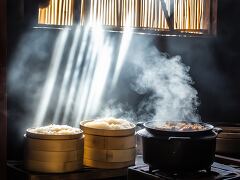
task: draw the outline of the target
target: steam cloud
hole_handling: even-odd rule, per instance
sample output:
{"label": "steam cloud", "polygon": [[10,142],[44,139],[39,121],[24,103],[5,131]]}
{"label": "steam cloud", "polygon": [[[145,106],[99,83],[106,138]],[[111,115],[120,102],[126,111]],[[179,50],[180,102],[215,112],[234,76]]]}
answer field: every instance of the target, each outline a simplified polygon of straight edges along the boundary
{"label": "steam cloud", "polygon": [[195,121],[199,121],[200,117],[197,113],[197,108],[199,104],[197,95],[197,91],[192,87],[193,82],[189,74],[190,68],[185,65],[181,62],[181,57],[177,56],[170,58],[167,57],[167,55],[160,52],[154,47],[149,47],[145,52],[149,53],[140,54],[133,63],[135,68],[135,72],[138,74],[137,78],[135,82],[132,86],[135,91],[140,94],[150,94],[147,99],[141,102],[139,106],[139,111],[143,112],[144,116],[147,120],[151,119],[160,121],[163,120],[172,120],[176,121],[181,120]]}
{"label": "steam cloud", "polygon": [[[179,121],[183,120],[196,122],[201,120],[197,110],[198,106],[199,106],[198,93],[194,87],[192,86],[194,83],[189,74],[190,68],[184,64],[183,64],[180,56],[168,57],[168,55],[161,52],[153,45],[150,42],[143,46],[142,44],[134,42],[132,45],[134,49],[137,53],[132,53],[131,47],[128,52],[128,56],[126,60],[127,64],[123,69],[121,75],[122,80],[124,75],[126,79],[131,79],[127,85],[132,87],[130,88],[141,96],[143,96],[142,100],[138,102],[138,106],[134,110],[133,105],[129,104],[132,99],[130,98],[120,103],[116,100],[110,100],[100,114],[101,117],[107,117],[112,116],[114,117],[125,118],[131,121],[149,121],[153,120],[160,121]],[[119,89],[116,93],[121,93]],[[121,96],[127,96],[126,93]],[[116,98],[116,97],[113,96],[109,98]],[[129,66],[126,71],[126,66]]]}
{"label": "steam cloud", "polygon": [[134,112],[132,108],[128,103],[124,103],[122,104],[112,100],[113,101],[108,102],[108,104],[104,107],[102,111],[100,112],[99,117],[115,117],[119,118],[126,119],[133,122],[136,121],[137,117],[136,113]]}

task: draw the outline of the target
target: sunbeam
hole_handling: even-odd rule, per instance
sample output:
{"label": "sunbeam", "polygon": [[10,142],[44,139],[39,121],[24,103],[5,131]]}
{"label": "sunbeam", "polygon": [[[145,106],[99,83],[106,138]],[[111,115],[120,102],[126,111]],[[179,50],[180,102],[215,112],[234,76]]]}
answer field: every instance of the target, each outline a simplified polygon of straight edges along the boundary
{"label": "sunbeam", "polygon": [[[114,52],[118,48],[114,48],[116,45],[110,36],[106,35],[98,21],[95,23],[91,22],[89,26],[82,27],[78,26],[74,32],[73,37],[69,51],[66,52],[67,54],[66,62],[64,63],[63,72],[59,72],[59,67],[61,63],[61,60],[64,55],[64,49],[68,34],[64,31],[59,37],[54,48],[52,62],[49,68],[49,73],[45,85],[35,121],[37,126],[42,125],[46,117],[47,110],[52,96],[56,96],[56,108],[54,108],[52,122],[56,124],[71,124],[77,126],[80,122],[82,120],[93,117],[95,114],[99,113],[103,98],[106,94],[107,82],[109,80],[111,81],[109,90],[114,89],[115,85],[117,84],[127,51],[131,41],[132,31],[130,27],[132,19],[130,14],[126,21],[127,26],[125,28],[120,41],[120,49],[118,53]],[[61,81],[59,85],[54,85],[58,76]],[[112,79],[109,75],[110,71],[114,73]],[[113,54],[119,54],[116,60]]]}
{"label": "sunbeam", "polygon": [[130,45],[133,31],[131,27],[130,28],[131,17],[130,15],[127,21],[127,25],[128,24],[124,29],[124,30],[121,43],[120,46],[120,48],[116,64],[115,70],[113,76],[112,83],[112,88],[111,86],[112,90],[116,85],[119,78],[122,67],[124,63],[126,53],[127,53],[129,45]]}
{"label": "sunbeam", "polygon": [[49,103],[54,89],[54,87],[58,73],[59,68],[62,60],[62,58],[64,51],[65,45],[68,37],[69,31],[68,29],[64,29],[60,34],[57,39],[55,45],[52,55],[52,56],[48,72],[47,77],[45,84],[43,88],[42,94],[39,105],[37,109],[35,120],[34,119],[35,126],[40,126],[44,122],[46,113],[48,108]]}
{"label": "sunbeam", "polygon": [[[73,71],[73,75],[71,83],[69,89],[69,93],[67,98],[67,102],[66,103],[64,112],[62,122],[64,124],[68,122],[69,121],[69,117],[72,107],[73,102],[75,98],[76,88],[77,90],[77,85],[79,80],[78,79],[80,71],[81,65],[83,62],[83,55],[86,49],[86,45],[88,44],[83,43],[80,48],[79,54],[78,55],[76,64]],[[83,36],[83,42],[85,42],[88,37],[88,28],[86,28],[86,29]]]}
{"label": "sunbeam", "polygon": [[74,38],[72,45],[70,49],[69,57],[68,57],[66,69],[64,75],[63,81],[62,83],[59,97],[56,109],[53,119],[53,123],[57,123],[58,122],[60,118],[60,114],[62,109],[63,103],[65,99],[71,74],[73,65],[74,65],[74,59],[77,51],[78,43],[79,45],[79,40],[81,32],[80,26],[78,26],[75,33]]}

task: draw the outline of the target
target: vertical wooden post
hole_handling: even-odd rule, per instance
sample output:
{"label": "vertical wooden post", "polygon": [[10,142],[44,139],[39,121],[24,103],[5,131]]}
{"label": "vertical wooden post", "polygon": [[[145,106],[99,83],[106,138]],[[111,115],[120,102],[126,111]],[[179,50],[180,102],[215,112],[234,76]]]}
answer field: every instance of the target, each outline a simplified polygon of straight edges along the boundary
{"label": "vertical wooden post", "polygon": [[204,17],[203,22],[203,28],[204,30],[208,30],[208,34],[209,33],[211,32],[210,27],[210,1],[213,1],[211,0],[204,0],[204,4],[203,9],[204,7],[203,12],[203,19]]}
{"label": "vertical wooden post", "polygon": [[170,21],[171,26],[169,27],[171,31],[174,31],[174,0],[170,0],[170,11],[169,15]]}
{"label": "vertical wooden post", "polygon": [[217,35],[217,13],[218,15],[217,10],[217,8],[218,0],[211,0],[211,7],[210,22],[210,31],[212,35]]}
{"label": "vertical wooden post", "polygon": [[163,0],[161,0],[161,6],[163,10],[164,15],[166,19],[168,26],[170,30],[170,31],[174,31],[174,25],[173,27],[174,23],[173,25],[174,19],[174,0],[170,0],[170,8],[169,13],[166,6],[166,2]]}
{"label": "vertical wooden post", "polygon": [[6,4],[7,0],[1,0],[0,3],[0,175],[1,179],[5,180],[6,178],[6,148],[7,142],[6,144],[7,134],[7,107],[6,86],[6,67],[7,47],[7,14],[6,10],[7,8]]}
{"label": "vertical wooden post", "polygon": [[85,23],[89,22],[90,16],[91,11],[90,13],[91,5],[91,4],[90,0],[85,0],[84,6],[85,5],[84,9],[85,13],[84,21]]}
{"label": "vertical wooden post", "polygon": [[73,24],[77,24],[80,23],[80,19],[81,7],[81,1],[83,0],[74,0],[73,16]]}
{"label": "vertical wooden post", "polygon": [[138,0],[137,4],[138,2],[137,16],[137,28],[139,28],[141,23],[140,22],[140,18],[141,20],[140,15],[141,10],[140,12],[141,5],[140,7],[141,1],[142,0]]}

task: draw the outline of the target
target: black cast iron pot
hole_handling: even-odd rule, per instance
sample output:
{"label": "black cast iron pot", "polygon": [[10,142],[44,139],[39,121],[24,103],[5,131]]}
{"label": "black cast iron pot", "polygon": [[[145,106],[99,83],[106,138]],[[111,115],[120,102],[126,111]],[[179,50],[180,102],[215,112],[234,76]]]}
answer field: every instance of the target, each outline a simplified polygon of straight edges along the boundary
{"label": "black cast iron pot", "polygon": [[142,139],[143,153],[143,159],[145,163],[149,165],[153,169],[160,169],[164,171],[175,172],[193,171],[202,170],[209,170],[214,160],[216,144],[216,138],[218,134],[221,130],[220,128],[216,128],[209,124],[203,123],[197,123],[205,126],[204,130],[192,131],[177,131],[165,130],[156,128],[155,121],[144,123],[137,123],[145,128],[136,132]]}

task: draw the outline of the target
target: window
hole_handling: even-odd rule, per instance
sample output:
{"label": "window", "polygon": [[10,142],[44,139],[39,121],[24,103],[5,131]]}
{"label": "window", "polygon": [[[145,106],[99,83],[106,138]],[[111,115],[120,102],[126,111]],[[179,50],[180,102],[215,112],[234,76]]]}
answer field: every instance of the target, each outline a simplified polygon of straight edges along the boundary
{"label": "window", "polygon": [[41,24],[61,25],[72,25],[73,23],[73,12],[74,0],[50,0],[49,4],[47,7],[39,8],[38,17],[38,23]]}
{"label": "window", "polygon": [[[87,22],[91,24],[98,23],[107,27],[120,29],[125,26],[130,26],[138,30],[151,30],[157,32],[163,32],[176,34],[177,33],[206,34],[215,34],[216,32],[217,0],[50,0],[49,5],[43,8],[39,8],[38,21],[39,24],[59,25],[70,25],[80,22],[82,26]],[[79,17],[77,22],[73,20],[74,15]],[[80,11],[75,11],[78,7]]]}

